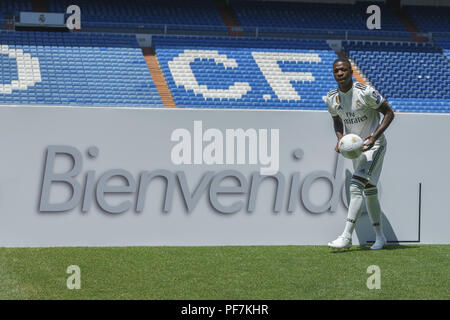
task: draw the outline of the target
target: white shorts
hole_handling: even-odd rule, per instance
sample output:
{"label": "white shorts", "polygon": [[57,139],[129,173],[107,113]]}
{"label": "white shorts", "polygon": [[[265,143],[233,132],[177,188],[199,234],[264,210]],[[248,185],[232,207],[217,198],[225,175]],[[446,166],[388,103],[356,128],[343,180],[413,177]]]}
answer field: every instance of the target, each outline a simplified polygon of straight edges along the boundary
{"label": "white shorts", "polygon": [[380,142],[380,138],[371,149],[362,153],[359,157],[353,160],[354,175],[368,180],[371,185],[377,185],[379,178],[381,174],[382,166],[387,146],[385,141]]}

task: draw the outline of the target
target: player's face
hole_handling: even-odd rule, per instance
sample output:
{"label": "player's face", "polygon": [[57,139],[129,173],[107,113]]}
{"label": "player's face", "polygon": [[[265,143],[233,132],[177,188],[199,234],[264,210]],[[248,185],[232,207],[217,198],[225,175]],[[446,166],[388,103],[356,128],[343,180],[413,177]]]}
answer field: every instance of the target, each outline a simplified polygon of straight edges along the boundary
{"label": "player's face", "polygon": [[352,70],[348,63],[339,61],[333,65],[333,74],[335,79],[339,86],[345,86],[351,82],[352,80]]}

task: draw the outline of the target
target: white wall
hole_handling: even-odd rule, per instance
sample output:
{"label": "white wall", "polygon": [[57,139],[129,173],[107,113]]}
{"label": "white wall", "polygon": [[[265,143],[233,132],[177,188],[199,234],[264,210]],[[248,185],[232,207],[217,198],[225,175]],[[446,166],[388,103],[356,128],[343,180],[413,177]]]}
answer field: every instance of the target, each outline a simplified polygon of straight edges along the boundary
{"label": "white wall", "polygon": [[[345,197],[341,192],[351,171],[351,163],[334,153],[335,140],[331,118],[326,111],[187,110],[128,108],[48,107],[0,106],[0,128],[2,151],[0,162],[0,246],[13,247],[44,246],[115,246],[138,245],[276,245],[325,244],[342,232],[346,216]],[[128,172],[138,185],[144,171],[167,170],[171,173],[184,172],[188,192],[194,192],[201,179],[211,171],[214,177],[225,170],[236,170],[250,185],[252,173],[261,171],[262,161],[255,164],[247,164],[175,164],[172,154],[178,142],[170,140],[174,131],[183,128],[195,136],[194,121],[202,121],[202,130],[215,129],[217,133],[230,129],[279,130],[279,173],[286,178],[280,211],[274,210],[276,184],[271,177],[262,182],[256,198],[254,211],[248,211],[249,185],[243,193],[218,195],[218,201],[227,206],[241,201],[245,205],[235,213],[222,213],[212,206],[210,180],[199,196],[197,205],[190,212],[186,207],[180,182],[174,183],[172,207],[167,212],[163,212],[164,182],[155,180],[144,194],[145,203],[141,212],[136,211],[137,191],[104,194],[105,201],[112,207],[130,201],[131,207],[122,213],[110,213],[102,207],[97,191],[107,170],[117,169]],[[385,216],[384,224],[388,240],[417,241],[419,221],[419,183],[422,183],[421,243],[450,243],[448,192],[450,147],[445,139],[450,123],[450,115],[398,114],[387,133],[388,147],[380,183],[380,197]],[[72,178],[79,183],[83,197],[73,209],[54,211],[42,210],[43,181],[45,174],[64,174],[72,169],[74,162],[69,156],[58,155],[53,166],[46,169],[49,146],[69,146],[80,151],[81,171]],[[51,182],[49,191],[51,204],[67,203],[74,193],[67,183]],[[374,236],[366,214],[361,217],[354,236],[354,243],[372,241]],[[326,178],[317,179],[308,190],[306,181],[314,176],[328,175],[335,182],[335,188]],[[118,176],[106,184],[123,187],[126,181]],[[260,144],[258,154],[265,147],[274,152],[276,144]],[[290,198],[291,183],[298,174],[298,181]],[[231,179],[220,185],[237,186],[237,182]],[[202,142],[200,133],[200,143],[192,144],[206,148],[211,142]],[[288,210],[289,198],[293,206]]]}

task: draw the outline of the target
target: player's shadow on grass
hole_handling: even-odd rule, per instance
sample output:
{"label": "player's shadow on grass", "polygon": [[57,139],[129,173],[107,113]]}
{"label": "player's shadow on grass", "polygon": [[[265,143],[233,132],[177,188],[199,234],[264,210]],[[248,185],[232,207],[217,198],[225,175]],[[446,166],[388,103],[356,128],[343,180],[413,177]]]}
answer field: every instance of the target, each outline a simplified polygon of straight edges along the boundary
{"label": "player's shadow on grass", "polygon": [[[356,235],[358,239],[360,244],[365,245],[371,245],[375,239],[375,233],[367,212],[365,208],[358,220],[358,223],[355,229]],[[398,243],[399,241],[387,217],[386,217],[383,212],[382,217],[382,223],[383,231],[387,239],[388,243]],[[362,204],[365,206],[365,203]]]}

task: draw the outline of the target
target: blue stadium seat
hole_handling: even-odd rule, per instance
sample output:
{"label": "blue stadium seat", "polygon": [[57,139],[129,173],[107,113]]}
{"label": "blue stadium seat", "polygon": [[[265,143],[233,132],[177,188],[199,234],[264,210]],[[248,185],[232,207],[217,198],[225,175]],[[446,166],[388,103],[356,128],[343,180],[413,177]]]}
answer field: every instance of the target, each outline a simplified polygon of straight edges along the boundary
{"label": "blue stadium seat", "polygon": [[[440,47],[441,48],[443,53],[449,62],[450,62],[450,39],[435,39],[434,41],[436,45]],[[449,78],[444,79],[448,82]]]}
{"label": "blue stadium seat", "polygon": [[[108,35],[80,33],[63,33],[0,31],[0,38],[2,39],[0,60],[2,71],[0,75],[0,104],[57,104],[80,105],[99,105],[108,106],[114,103],[123,106],[134,106],[163,107],[162,103],[147,67],[144,57],[134,35]],[[39,40],[35,39],[42,39],[42,45],[38,45]],[[19,79],[19,66],[22,74]],[[12,59],[11,52],[15,55]]]}
{"label": "blue stadium seat", "polygon": [[[99,0],[95,1],[87,0],[79,0],[75,3],[82,8],[83,24],[90,27],[140,28],[145,27],[150,28],[156,25],[177,25],[196,26],[200,30],[209,30],[208,26],[218,26],[224,28],[224,23],[219,14],[213,1],[207,0],[192,0],[188,1],[178,0],[154,0],[150,2],[146,0],[129,0],[125,1],[117,0]],[[67,7],[75,2],[71,0],[48,0],[50,12],[65,12]]]}
{"label": "blue stadium seat", "polygon": [[[450,85],[446,80],[450,78],[450,69],[447,60],[440,49],[431,44],[413,43],[407,43],[391,45],[370,45],[352,42],[347,42],[343,47],[373,84],[383,95],[387,97],[392,106],[398,111],[422,112],[421,110],[428,112],[447,112],[450,108]],[[385,51],[386,47],[391,51]]]}
{"label": "blue stadium seat", "polygon": [[[332,63],[337,56],[324,40],[289,40],[217,37],[168,37],[154,36],[153,40],[161,67],[176,103],[179,107],[218,108],[248,108],[317,109],[326,110],[323,98],[328,91],[336,87],[331,70]],[[273,76],[273,82],[281,82],[277,77],[286,77],[289,73],[296,74],[305,72],[305,78],[301,80],[284,81],[280,88],[274,88],[269,78]]]}
{"label": "blue stadium seat", "polygon": [[404,6],[403,8],[409,17],[411,17],[415,24],[421,31],[426,32],[449,32],[450,28],[450,7],[446,6],[441,6],[437,7],[431,6]]}
{"label": "blue stadium seat", "polygon": [[[251,1],[231,0],[231,5],[236,16],[242,26],[251,27],[261,27],[267,30],[273,30],[277,28],[284,29],[288,28],[303,29],[349,30],[351,33],[365,35],[381,34],[385,31],[389,31],[389,36],[391,31],[406,32],[406,30],[402,23],[396,18],[390,8],[381,2],[376,3],[380,8],[383,14],[383,30],[367,30],[366,21],[368,16],[366,11],[369,4],[366,2],[358,2],[354,5],[348,4],[316,3],[303,3],[273,1]],[[327,34],[327,32],[318,30],[316,34]]]}

